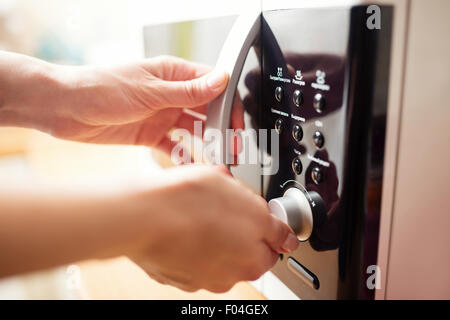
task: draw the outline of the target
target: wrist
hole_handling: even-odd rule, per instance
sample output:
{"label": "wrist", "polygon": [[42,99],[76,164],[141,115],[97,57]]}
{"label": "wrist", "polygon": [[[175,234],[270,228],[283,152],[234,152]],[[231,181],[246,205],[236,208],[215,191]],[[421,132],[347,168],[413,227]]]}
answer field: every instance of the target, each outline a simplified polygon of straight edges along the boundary
{"label": "wrist", "polygon": [[189,207],[182,205],[192,203],[193,194],[188,191],[196,187],[189,179],[178,179],[172,175],[166,170],[163,177],[154,177],[152,183],[152,187],[142,189],[127,195],[125,200],[121,203],[126,203],[127,211],[133,213],[133,219],[130,219],[134,225],[134,231],[129,251],[123,254],[130,256],[138,256],[144,252],[158,252],[172,245],[177,238],[187,230],[193,231],[199,221],[193,224],[196,219],[189,212]]}
{"label": "wrist", "polygon": [[56,107],[64,95],[66,85],[62,80],[60,73],[59,66],[23,55],[10,53],[0,52],[0,78],[2,91],[0,93],[0,125],[25,127],[38,129],[44,131],[49,131],[51,126],[54,122],[55,114],[59,111]]}

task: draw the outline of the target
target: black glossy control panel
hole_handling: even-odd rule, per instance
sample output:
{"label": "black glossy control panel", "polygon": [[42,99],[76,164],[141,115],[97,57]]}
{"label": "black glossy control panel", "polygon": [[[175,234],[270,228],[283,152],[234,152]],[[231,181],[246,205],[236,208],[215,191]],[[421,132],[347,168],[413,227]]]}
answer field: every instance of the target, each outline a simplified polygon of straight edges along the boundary
{"label": "black glossy control panel", "polygon": [[[273,127],[280,136],[282,154],[279,162],[284,165],[289,160],[293,161],[292,171],[296,175],[302,174],[302,170],[297,170],[304,163],[308,163],[311,169],[311,178],[315,177],[313,172],[321,172],[322,179],[315,179],[316,184],[323,182],[324,171],[331,166],[325,143],[327,134],[334,137],[330,141],[344,138],[338,136],[341,132],[334,127],[330,128],[323,124],[329,113],[338,112],[342,109],[343,93],[342,85],[345,75],[344,61],[338,57],[317,57],[314,69],[305,69],[302,65],[302,57],[300,56],[289,66],[298,68],[295,74],[290,73],[286,70],[283,74],[283,67],[278,67],[268,64],[264,65],[269,69],[265,77],[265,93],[273,92],[273,98],[269,94],[264,100],[266,104],[263,116],[263,122],[267,128]],[[297,178],[293,176],[282,167],[278,174],[278,178],[286,181]],[[327,59],[334,61],[332,68],[327,68]],[[270,69],[278,71],[276,78],[271,75]],[[329,108],[325,109],[327,96]],[[319,73],[321,77],[314,76]],[[328,80],[324,78],[329,74]],[[296,79],[303,79],[297,82]]]}
{"label": "black glossy control panel", "polygon": [[[280,38],[278,34],[284,31],[276,24],[280,16],[290,16],[295,14],[287,12],[268,12],[264,14],[263,33],[273,34],[273,38],[264,37],[263,73],[262,126],[267,129],[275,129],[279,136],[280,142],[279,171],[273,176],[264,178],[268,179],[264,197],[268,200],[281,196],[288,187],[296,186],[304,191],[316,191],[324,200],[327,212],[330,212],[339,199],[341,191],[338,187],[343,173],[346,117],[347,107],[344,100],[345,95],[344,86],[348,61],[345,55],[330,52],[313,53],[301,50],[301,43],[293,47],[293,51],[288,52],[278,43],[269,43]],[[319,251],[337,249],[339,234],[316,226],[314,233],[309,242],[313,249]],[[341,47],[345,49],[345,40]]]}
{"label": "black glossy control panel", "polygon": [[[281,196],[289,187],[296,187],[305,192],[317,193],[323,200],[325,215],[314,219],[313,234],[296,251],[280,260],[273,271],[287,286],[302,298],[344,298],[355,297],[370,298],[372,293],[362,288],[365,279],[362,270],[367,264],[376,263],[376,248],[370,247],[367,242],[377,241],[380,199],[372,194],[381,194],[381,189],[385,126],[390,40],[391,8],[383,7],[383,30],[370,31],[365,28],[366,10],[364,6],[351,7],[264,11],[262,21],[262,74],[260,116],[260,128],[275,129],[279,137],[279,169],[276,174],[263,177],[263,195],[267,201]],[[308,285],[296,268],[298,264],[320,283],[320,287]]]}

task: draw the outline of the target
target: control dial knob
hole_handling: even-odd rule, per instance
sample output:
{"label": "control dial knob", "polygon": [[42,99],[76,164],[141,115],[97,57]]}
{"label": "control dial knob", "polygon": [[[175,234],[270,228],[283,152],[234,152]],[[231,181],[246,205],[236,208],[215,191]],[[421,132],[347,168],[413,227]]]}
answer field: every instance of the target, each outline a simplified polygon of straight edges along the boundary
{"label": "control dial knob", "polygon": [[276,198],[269,201],[269,208],[272,214],[274,215],[290,226],[292,230],[296,233],[299,240],[304,241],[310,237],[313,231],[314,223],[318,223],[324,212],[324,205],[320,195],[315,192],[309,192],[310,199],[308,199],[307,195],[299,189],[292,186],[291,188],[287,189],[282,197]]}

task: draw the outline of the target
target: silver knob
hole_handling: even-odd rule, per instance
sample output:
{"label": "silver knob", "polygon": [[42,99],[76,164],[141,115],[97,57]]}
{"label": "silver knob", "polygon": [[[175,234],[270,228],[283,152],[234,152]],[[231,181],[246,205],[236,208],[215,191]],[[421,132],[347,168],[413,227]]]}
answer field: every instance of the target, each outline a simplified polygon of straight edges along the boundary
{"label": "silver knob", "polygon": [[311,207],[307,197],[302,191],[296,188],[288,188],[282,197],[277,198],[270,200],[268,204],[271,212],[274,215],[290,226],[297,235],[299,240],[304,241],[310,237],[313,229],[313,215]]}

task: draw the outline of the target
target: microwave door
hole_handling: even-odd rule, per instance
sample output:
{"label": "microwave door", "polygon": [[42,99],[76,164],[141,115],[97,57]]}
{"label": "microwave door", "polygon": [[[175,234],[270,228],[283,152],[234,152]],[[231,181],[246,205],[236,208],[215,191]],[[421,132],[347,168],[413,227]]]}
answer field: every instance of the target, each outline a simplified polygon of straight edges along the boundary
{"label": "microwave door", "polygon": [[[230,169],[239,180],[244,174],[261,179],[260,193],[269,203],[271,210],[286,221],[298,235],[301,244],[295,252],[282,256],[271,272],[301,299],[371,298],[374,294],[364,286],[369,275],[363,272],[368,266],[376,264],[376,248],[380,210],[385,127],[392,8],[383,6],[382,30],[365,29],[366,6],[345,6],[265,11],[241,17],[225,43],[218,64],[230,73],[230,82],[224,94],[210,104],[208,111],[208,130],[216,129],[224,136],[229,128],[238,79],[242,73],[246,83],[255,83],[248,93],[258,103],[244,104],[248,114],[253,115],[254,128],[267,133],[256,138],[261,161],[256,171]],[[253,44],[261,69],[247,73],[242,72],[244,61]],[[228,143],[219,145],[215,163],[227,163]],[[271,165],[267,171],[266,162]]]}

